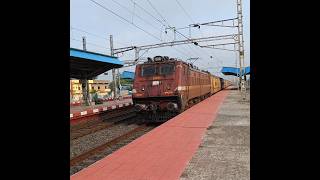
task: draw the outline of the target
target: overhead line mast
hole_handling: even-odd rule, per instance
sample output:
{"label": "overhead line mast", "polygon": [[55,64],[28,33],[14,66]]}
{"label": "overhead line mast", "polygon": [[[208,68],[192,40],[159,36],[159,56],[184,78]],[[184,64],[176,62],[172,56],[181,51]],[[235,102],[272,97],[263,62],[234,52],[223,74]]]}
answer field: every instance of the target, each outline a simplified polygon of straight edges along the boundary
{"label": "overhead line mast", "polygon": [[243,18],[242,11],[242,0],[237,0],[237,9],[238,27],[238,40],[237,38],[238,46],[239,55],[240,75],[240,79],[241,91],[244,91],[245,93],[245,89],[244,84],[246,80],[245,76],[246,76],[244,71],[243,73],[244,65],[244,48],[243,31],[243,25],[242,16]]}

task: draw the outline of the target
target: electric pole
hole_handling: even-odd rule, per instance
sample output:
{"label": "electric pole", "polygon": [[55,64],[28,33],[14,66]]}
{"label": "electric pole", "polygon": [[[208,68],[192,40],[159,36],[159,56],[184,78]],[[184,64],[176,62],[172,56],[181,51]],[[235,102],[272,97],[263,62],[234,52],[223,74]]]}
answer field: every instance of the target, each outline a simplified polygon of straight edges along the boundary
{"label": "electric pole", "polygon": [[83,48],[83,50],[86,51],[87,50],[86,45],[86,37],[84,35],[82,38]]}
{"label": "electric pole", "polygon": [[139,52],[140,50],[137,46],[135,49],[135,61],[137,62],[139,59]]}
{"label": "electric pole", "polygon": [[242,11],[242,0],[237,0],[237,10],[238,28],[238,46],[239,56],[240,80],[241,91],[245,93],[245,86],[244,88],[245,79],[243,79],[243,76],[245,76],[244,71],[243,73],[244,63],[244,48],[243,31],[243,23],[242,16],[243,18]]}
{"label": "electric pole", "polygon": [[[117,92],[117,86],[116,79],[115,70],[113,67],[112,71],[113,85],[113,89],[114,93],[113,98],[116,98]],[[114,36],[110,35],[110,46],[111,56],[114,56],[114,52],[113,41],[113,37]]]}
{"label": "electric pole", "polygon": [[[87,106],[90,105],[89,95],[88,80],[86,79],[80,79],[80,81],[82,88],[82,92],[84,104]],[[84,51],[88,50],[86,48],[86,38],[84,35],[82,38],[83,48]]]}

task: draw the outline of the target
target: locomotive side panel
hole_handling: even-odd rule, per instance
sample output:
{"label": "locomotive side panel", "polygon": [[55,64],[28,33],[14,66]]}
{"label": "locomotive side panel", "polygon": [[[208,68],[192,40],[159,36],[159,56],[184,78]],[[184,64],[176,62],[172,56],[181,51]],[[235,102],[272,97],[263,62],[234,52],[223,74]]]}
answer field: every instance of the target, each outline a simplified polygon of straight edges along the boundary
{"label": "locomotive side panel", "polygon": [[210,93],[211,95],[214,94],[214,79],[212,75],[208,76],[210,77]]}
{"label": "locomotive side panel", "polygon": [[220,85],[221,83],[220,88],[221,90],[224,89],[225,85],[224,87],[224,79],[220,78],[219,77],[220,81]]}
{"label": "locomotive side panel", "polygon": [[199,76],[197,72],[191,69],[190,71],[189,80],[190,78],[189,82],[190,82],[188,86],[189,91],[188,92],[189,101],[191,99],[193,99],[199,96],[200,94],[200,87],[197,82],[198,80],[198,76]]}
{"label": "locomotive side panel", "polygon": [[189,95],[190,89],[189,87],[190,83],[190,74],[189,67],[186,63],[182,62],[179,62],[176,67],[180,69],[180,73],[176,76],[178,80],[178,82],[177,87],[175,91],[178,93],[180,106],[182,111],[183,111],[188,102],[188,101],[190,98],[190,93]]}
{"label": "locomotive side panel", "polygon": [[210,95],[211,88],[210,81],[210,74],[208,73],[201,73],[202,75],[201,74],[202,78],[200,79],[201,89],[201,95],[205,98]]}
{"label": "locomotive side panel", "polygon": [[203,72],[186,65],[187,71],[188,71],[187,76],[187,80],[188,78],[185,88],[186,86],[185,97],[186,97],[184,102],[187,104],[197,102],[209,96],[210,94],[211,86],[210,81],[210,77],[208,72]]}
{"label": "locomotive side panel", "polygon": [[221,82],[219,77],[215,77],[216,81],[216,92],[220,91],[222,87],[221,86]]}

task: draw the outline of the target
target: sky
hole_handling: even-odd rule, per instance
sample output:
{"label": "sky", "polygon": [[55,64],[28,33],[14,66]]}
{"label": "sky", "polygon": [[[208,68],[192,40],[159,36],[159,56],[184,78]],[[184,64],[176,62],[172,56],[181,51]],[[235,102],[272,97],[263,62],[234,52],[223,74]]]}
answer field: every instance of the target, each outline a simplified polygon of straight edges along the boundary
{"label": "sky", "polygon": [[[82,37],[85,36],[87,44],[86,46],[87,50],[104,54],[110,55],[110,47],[109,36],[113,34],[114,48],[120,48],[134,45],[139,46],[171,41],[174,40],[173,31],[168,29],[166,34],[164,25],[179,28],[188,26],[190,24],[214,21],[233,18],[237,17],[236,4],[236,0],[70,0],[70,47],[82,49]],[[158,48],[140,52],[140,57],[153,57],[159,55],[182,59],[186,62],[188,58],[200,58],[193,63],[203,70],[207,70],[213,74],[232,80],[235,77],[225,76],[220,72],[222,66],[231,67],[235,67],[237,56],[236,52],[205,48],[201,48],[192,44],[169,47]],[[243,22],[244,34],[245,66],[250,66],[250,0],[243,0]],[[200,30],[194,27],[191,31],[191,37],[196,38],[237,33],[237,28],[227,28],[208,26],[201,26]],[[134,51],[129,51],[118,56],[122,60],[134,60]],[[97,79],[111,79],[111,71],[106,75],[100,75]],[[189,37],[189,29],[180,29],[179,32]],[[125,70],[134,72],[135,66],[120,69],[120,73]],[[185,40],[186,38],[177,33],[176,40]],[[202,45],[213,44],[216,42],[209,42],[207,43],[198,43]],[[225,48],[232,49],[234,46],[226,46]],[[104,8],[106,8],[114,12],[114,14]],[[98,6],[94,1],[100,4]]]}

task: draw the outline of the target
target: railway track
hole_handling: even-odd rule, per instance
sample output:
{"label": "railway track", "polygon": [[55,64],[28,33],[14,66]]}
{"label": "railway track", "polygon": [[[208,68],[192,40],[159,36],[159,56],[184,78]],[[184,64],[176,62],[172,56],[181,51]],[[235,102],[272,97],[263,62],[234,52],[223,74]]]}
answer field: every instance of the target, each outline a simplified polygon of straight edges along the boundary
{"label": "railway track", "polygon": [[100,116],[96,116],[88,117],[92,119],[80,123],[76,125],[72,125],[70,128],[70,141],[71,145],[70,150],[70,175],[75,173],[99,160],[103,158],[124,146],[148,132],[160,124],[161,123],[146,123],[146,119],[138,117],[136,113],[132,107],[128,107],[112,112],[101,114]]}
{"label": "railway track", "polygon": [[70,140],[74,140],[76,139],[84,136],[104,129],[109,128],[123,121],[127,121],[127,120],[136,116],[136,113],[135,113],[133,108],[125,108],[122,110],[117,112],[109,113],[106,115],[98,117],[100,118],[95,117],[91,120],[86,122],[87,123],[82,123],[78,125],[75,125],[70,128]]}
{"label": "railway track", "polygon": [[71,174],[72,174],[88,166],[98,160],[110,154],[141,136],[156,127],[156,125],[149,125],[143,124],[127,132],[123,133],[115,138],[111,139],[111,140],[104,143],[87,151],[86,152],[72,158],[70,161]]}

